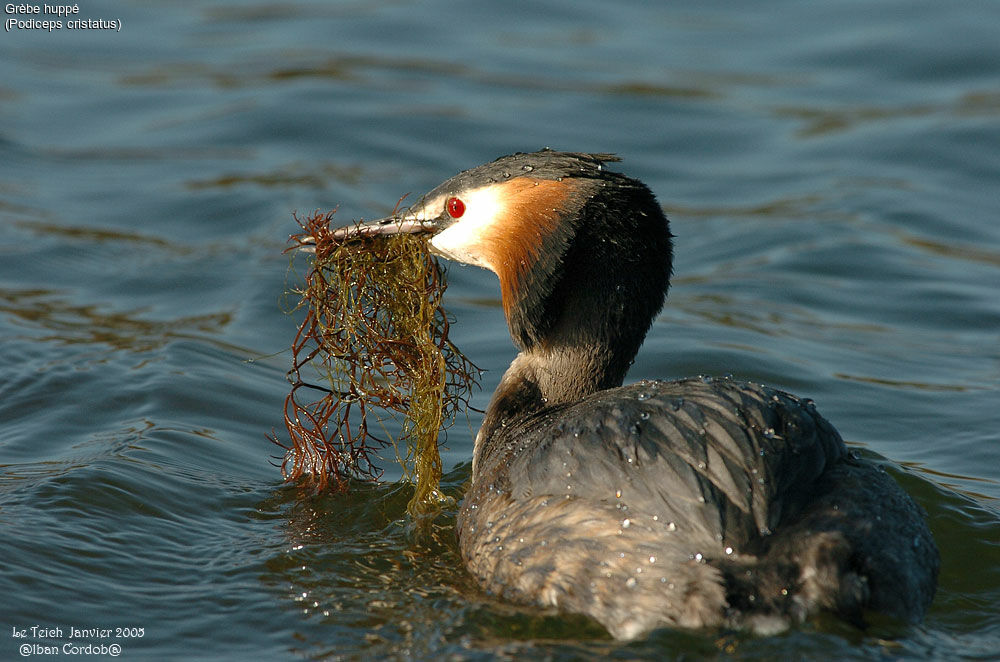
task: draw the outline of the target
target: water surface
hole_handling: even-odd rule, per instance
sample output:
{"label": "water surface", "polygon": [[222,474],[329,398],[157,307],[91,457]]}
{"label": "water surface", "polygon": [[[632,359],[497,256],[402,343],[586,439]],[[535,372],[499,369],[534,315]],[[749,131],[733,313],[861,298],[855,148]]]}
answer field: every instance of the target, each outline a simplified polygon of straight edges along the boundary
{"label": "water surface", "polygon": [[[81,18],[121,20],[122,31],[11,31],[0,35],[0,498],[2,657],[16,656],[15,627],[142,627],[143,638],[120,641],[123,659],[551,658],[556,659],[991,659],[1000,648],[1000,197],[1000,5],[974,2],[674,3],[545,2],[519,8],[490,2],[233,2],[81,3]],[[421,534],[404,515],[409,490],[388,458],[384,484],[315,499],[281,481],[266,434],[280,426],[295,318],[283,314],[282,293],[294,278],[281,251],[295,226],[290,213],[336,207],[344,220],[383,214],[407,191],[418,195],[456,172],[509,152],[543,147],[619,153],[624,171],[644,179],[661,199],[676,235],[675,284],[628,379],[728,373],[809,396],[852,444],[880,459],[926,511],[944,559],[938,595],[923,625],[879,624],[864,632],[824,618],[777,637],[661,631],[632,644],[617,644],[587,620],[504,605],[482,594],[460,568],[450,511]],[[456,265],[448,274],[454,339],[486,372],[473,404],[481,410],[513,354],[492,274]],[[479,416],[473,411],[447,433],[446,491],[460,498]]]}

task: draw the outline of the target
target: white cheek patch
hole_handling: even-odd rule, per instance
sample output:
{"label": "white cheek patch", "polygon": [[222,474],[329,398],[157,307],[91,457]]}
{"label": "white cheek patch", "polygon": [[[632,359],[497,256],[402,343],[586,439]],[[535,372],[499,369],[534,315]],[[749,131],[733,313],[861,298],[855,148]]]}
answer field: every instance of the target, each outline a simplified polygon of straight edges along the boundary
{"label": "white cheek patch", "polygon": [[405,214],[404,219],[409,220],[424,221],[433,220],[439,216],[444,205],[445,197],[440,196],[426,202],[418,209],[411,213]]}
{"label": "white cheek patch", "polygon": [[431,246],[443,256],[457,261],[482,267],[495,271],[494,267],[485,256],[490,228],[504,219],[506,208],[500,195],[502,187],[488,186],[463,193],[458,196],[465,203],[465,212],[446,229],[433,237],[430,241]]}

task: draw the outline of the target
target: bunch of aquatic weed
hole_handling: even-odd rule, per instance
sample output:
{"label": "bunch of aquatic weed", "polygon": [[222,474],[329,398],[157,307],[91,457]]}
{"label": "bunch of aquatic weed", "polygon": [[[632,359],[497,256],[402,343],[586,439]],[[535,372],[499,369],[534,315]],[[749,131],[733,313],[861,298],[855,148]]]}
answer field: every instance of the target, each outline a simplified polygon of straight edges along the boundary
{"label": "bunch of aquatic weed", "polygon": [[[310,477],[318,490],[346,491],[351,479],[378,480],[383,472],[376,464],[379,450],[392,445],[406,477],[416,486],[407,510],[413,515],[436,512],[447,499],[439,487],[442,470],[438,441],[440,431],[451,425],[467,401],[479,370],[448,339],[449,321],[440,301],[446,287],[444,270],[429,252],[426,237],[410,234],[372,236],[330,229],[334,212],[316,213],[304,219],[294,216],[303,231],[290,237],[293,252],[312,251],[304,285],[290,291],[299,298],[292,311],[306,311],[292,346],[293,365],[287,374],[292,387],[285,401],[285,422],[290,440],[281,466],[286,481]],[[384,422],[391,419],[399,422],[400,436],[392,439]]]}

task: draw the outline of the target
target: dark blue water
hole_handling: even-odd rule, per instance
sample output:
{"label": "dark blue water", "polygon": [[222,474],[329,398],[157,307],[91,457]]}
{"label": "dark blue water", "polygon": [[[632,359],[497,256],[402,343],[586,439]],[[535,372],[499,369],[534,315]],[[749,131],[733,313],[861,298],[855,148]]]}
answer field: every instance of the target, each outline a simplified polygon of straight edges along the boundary
{"label": "dark blue water", "polygon": [[[141,637],[84,639],[82,643],[122,646],[122,659],[479,659],[532,657],[601,659],[997,659],[1000,635],[1000,4],[983,2],[651,3],[241,2],[81,3],[78,18],[121,21],[122,30],[13,30],[0,35],[0,547],[0,659],[15,659],[21,642],[62,647],[71,628],[142,628]],[[389,456],[384,484],[317,499],[282,483],[266,434],[280,427],[295,319],[282,313],[282,292],[295,282],[282,251],[296,211],[341,207],[338,218],[374,217],[459,171],[503,154],[546,147],[619,153],[623,170],[648,182],[667,210],[677,241],[674,287],[629,379],[729,373],[810,396],[852,444],[889,461],[889,469],[926,510],[944,559],[938,596],[923,625],[880,624],[865,632],[825,619],[772,638],[662,631],[636,643],[617,644],[584,619],[504,605],[479,592],[460,567],[450,512],[419,533],[404,514],[409,491]],[[447,296],[455,340],[486,372],[474,404],[482,408],[512,355],[493,275],[470,267],[453,267]],[[473,412],[447,433],[446,490],[460,498],[479,417]],[[30,627],[62,628],[62,636],[31,638]]]}

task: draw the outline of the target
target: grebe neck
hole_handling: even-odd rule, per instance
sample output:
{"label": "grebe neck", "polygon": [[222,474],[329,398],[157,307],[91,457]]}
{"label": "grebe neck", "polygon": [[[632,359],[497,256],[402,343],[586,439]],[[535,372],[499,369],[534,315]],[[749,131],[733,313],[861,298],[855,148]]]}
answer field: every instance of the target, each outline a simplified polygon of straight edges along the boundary
{"label": "grebe neck", "polygon": [[505,427],[547,408],[576,402],[602,390],[620,386],[665,298],[671,270],[672,246],[668,223],[651,191],[639,182],[623,178],[601,188],[579,211],[571,239],[562,255],[543,257],[548,261],[557,263],[550,278],[505,292],[504,307],[512,337],[521,351],[504,375],[488,407],[482,428],[477,436],[474,471],[484,447]]}

